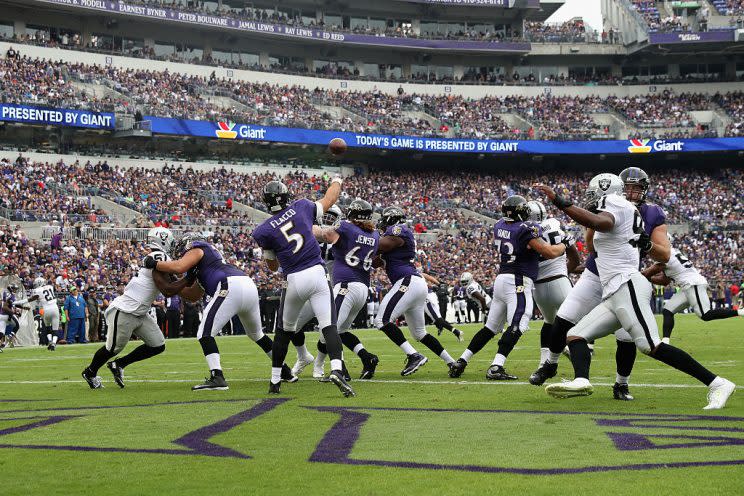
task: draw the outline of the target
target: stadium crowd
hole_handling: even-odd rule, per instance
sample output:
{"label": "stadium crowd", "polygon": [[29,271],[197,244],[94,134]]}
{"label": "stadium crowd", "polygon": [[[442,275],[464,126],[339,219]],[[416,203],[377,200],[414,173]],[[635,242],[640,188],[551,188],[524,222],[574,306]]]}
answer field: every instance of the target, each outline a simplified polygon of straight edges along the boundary
{"label": "stadium crowd", "polygon": [[[221,79],[214,76],[206,78],[165,71],[157,72],[27,59],[14,51],[14,56],[2,59],[0,66],[0,94],[6,102],[50,105],[71,108],[83,108],[202,120],[229,120],[262,124],[396,134],[473,138],[495,138],[600,139],[613,137],[609,130],[592,119],[590,114],[614,109],[638,127],[694,127],[695,123],[688,111],[710,109],[716,100],[702,94],[664,92],[659,94],[601,99],[594,97],[513,96],[472,99],[449,95],[387,94],[377,90],[365,92],[334,91]],[[112,88],[117,96],[98,98],[84,88],[76,87],[74,81],[103,83]],[[507,124],[499,113],[521,114],[535,126],[523,128]],[[735,107],[741,92],[716,97],[719,104]],[[315,104],[342,107],[350,112],[338,118]],[[232,103],[208,104],[206,99],[215,94],[232,98]],[[730,133],[737,134],[737,126],[729,126]]]}

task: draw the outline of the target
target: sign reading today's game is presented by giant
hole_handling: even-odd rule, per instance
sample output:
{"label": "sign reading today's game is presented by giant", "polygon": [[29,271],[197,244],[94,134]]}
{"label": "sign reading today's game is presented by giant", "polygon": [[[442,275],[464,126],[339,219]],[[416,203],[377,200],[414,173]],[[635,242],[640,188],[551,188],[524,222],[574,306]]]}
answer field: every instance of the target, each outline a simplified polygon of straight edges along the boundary
{"label": "sign reading today's game is presented by giant", "polygon": [[46,108],[2,103],[0,107],[0,121],[19,122],[33,124],[42,124],[85,128],[98,129],[114,129],[115,123],[115,117],[113,113],[102,113],[83,110]]}

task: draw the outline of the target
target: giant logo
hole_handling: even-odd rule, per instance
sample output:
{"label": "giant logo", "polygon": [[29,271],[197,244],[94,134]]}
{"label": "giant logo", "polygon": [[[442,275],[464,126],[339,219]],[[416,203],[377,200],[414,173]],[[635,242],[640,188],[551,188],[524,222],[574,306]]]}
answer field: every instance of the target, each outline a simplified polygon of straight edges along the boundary
{"label": "giant logo", "polygon": [[647,139],[630,139],[631,146],[628,147],[628,151],[631,153],[650,153],[652,148],[646,144],[651,140]]}
{"label": "giant logo", "polygon": [[234,131],[236,124],[231,122],[221,122],[223,121],[217,123],[219,129],[216,130],[216,137],[223,139],[235,139],[237,136],[237,131]]}
{"label": "giant logo", "polygon": [[630,139],[631,146],[627,148],[628,152],[636,154],[644,154],[652,152],[679,152],[683,151],[684,142],[680,141],[654,140],[648,139]]}

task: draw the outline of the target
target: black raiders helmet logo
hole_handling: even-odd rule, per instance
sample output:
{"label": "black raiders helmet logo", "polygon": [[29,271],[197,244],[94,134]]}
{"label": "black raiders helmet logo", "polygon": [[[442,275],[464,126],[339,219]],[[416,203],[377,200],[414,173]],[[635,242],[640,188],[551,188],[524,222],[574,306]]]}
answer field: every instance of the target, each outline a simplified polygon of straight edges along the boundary
{"label": "black raiders helmet logo", "polygon": [[604,178],[603,178],[598,181],[598,185],[599,187],[602,191],[606,191],[610,188],[611,183],[610,179]]}

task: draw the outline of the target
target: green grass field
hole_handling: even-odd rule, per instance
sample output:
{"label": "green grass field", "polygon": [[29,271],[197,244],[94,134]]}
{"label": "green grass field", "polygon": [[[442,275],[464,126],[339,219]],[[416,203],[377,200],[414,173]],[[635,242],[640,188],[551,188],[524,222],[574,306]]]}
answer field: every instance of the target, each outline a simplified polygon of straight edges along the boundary
{"label": "green grass field", "polygon": [[[256,345],[244,336],[219,338],[229,392],[192,392],[189,386],[201,381],[207,369],[197,341],[190,339],[169,341],[165,354],[127,368],[127,388],[119,390],[105,368],[100,371],[106,389],[91,391],[79,376],[98,345],[60,346],[54,354],[42,349],[9,349],[0,355],[0,455],[3,461],[2,495],[57,494],[220,494],[357,495],[564,494],[685,495],[744,494],[744,396],[740,388],[723,411],[704,412],[707,390],[688,377],[640,354],[632,378],[633,403],[612,400],[611,385],[614,381],[614,338],[599,340],[592,366],[594,396],[556,401],[525,381],[538,363],[538,322],[534,324],[507,361],[507,369],[520,377],[516,383],[486,382],[484,373],[497,349],[495,340],[474,358],[461,380],[448,379],[444,363],[419,344],[417,348],[431,358],[428,364],[411,377],[401,378],[403,354],[377,330],[357,333],[367,347],[382,359],[374,382],[353,381],[358,396],[345,400],[334,386],[313,381],[307,368],[300,383],[283,385],[281,397],[267,395],[269,362]],[[744,323],[741,319],[704,323],[692,316],[679,316],[672,342],[724,377],[744,386]],[[455,358],[466,345],[447,332],[440,339]],[[359,360],[346,354],[353,377],[360,372]],[[559,375],[571,376],[570,362],[562,358]],[[464,326],[468,341],[479,326]],[[308,334],[309,348],[314,351],[315,334]],[[287,360],[292,365],[295,355],[292,348]]]}

